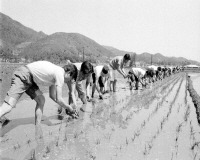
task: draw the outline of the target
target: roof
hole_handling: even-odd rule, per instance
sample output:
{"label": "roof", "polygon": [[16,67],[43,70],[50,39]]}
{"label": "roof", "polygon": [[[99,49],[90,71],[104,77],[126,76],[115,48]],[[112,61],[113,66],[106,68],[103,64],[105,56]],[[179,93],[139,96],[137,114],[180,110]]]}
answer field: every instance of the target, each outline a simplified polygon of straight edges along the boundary
{"label": "roof", "polygon": [[192,68],[199,68],[199,66],[195,65],[187,65],[183,67]]}

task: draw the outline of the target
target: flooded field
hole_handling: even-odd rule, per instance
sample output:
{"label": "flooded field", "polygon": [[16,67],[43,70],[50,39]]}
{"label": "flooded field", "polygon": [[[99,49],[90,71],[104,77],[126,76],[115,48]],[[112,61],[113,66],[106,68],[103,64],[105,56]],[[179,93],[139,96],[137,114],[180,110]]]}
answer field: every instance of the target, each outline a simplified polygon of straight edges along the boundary
{"label": "flooded field", "polygon": [[[200,160],[200,127],[197,121],[195,108],[187,90],[186,73],[178,73],[160,81],[156,82],[146,89],[137,91],[133,90],[130,91],[126,80],[120,79],[118,82],[118,92],[105,95],[105,100],[97,100],[97,95],[90,104],[82,105],[79,99],[78,103],[80,107],[80,117],[76,120],[70,119],[67,115],[57,116],[57,104],[51,100],[45,92],[46,101],[43,119],[41,127],[35,128],[34,121],[34,114],[35,102],[25,97],[18,103],[16,108],[7,116],[12,121],[1,130],[1,151],[0,155],[2,160],[43,160],[47,159],[52,160],[95,160],[123,160],[142,159],[153,160],[157,159],[168,160],[178,159],[189,160]],[[192,76],[194,88],[198,86],[196,90],[199,94],[199,85],[194,81],[199,80],[199,74]],[[6,88],[7,79],[4,83],[4,77],[1,83],[2,88]]]}

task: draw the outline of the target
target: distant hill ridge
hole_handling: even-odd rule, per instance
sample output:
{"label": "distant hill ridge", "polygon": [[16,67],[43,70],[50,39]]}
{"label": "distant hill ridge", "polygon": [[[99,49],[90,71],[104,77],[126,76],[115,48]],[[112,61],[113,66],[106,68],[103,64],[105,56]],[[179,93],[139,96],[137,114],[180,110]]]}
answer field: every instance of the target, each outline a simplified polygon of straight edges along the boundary
{"label": "distant hill ridge", "polygon": [[[185,64],[183,65],[189,64],[193,64],[200,65],[200,62],[192,60],[189,60],[185,58],[181,57],[167,57],[162,55],[161,53],[151,54],[147,52],[145,52],[141,54],[137,54],[134,52],[129,52],[131,54],[136,54],[136,61],[142,61],[150,64],[152,59],[153,64],[154,63],[161,64]],[[117,55],[125,55],[123,54],[127,53],[127,51],[125,51],[119,50],[109,46],[104,46],[104,47],[112,52]]]}
{"label": "distant hill ridge", "polygon": [[[99,61],[105,61],[112,57],[119,55],[124,55],[127,51],[122,51],[112,47],[104,46],[99,44],[93,40],[85,36],[78,33],[69,33],[59,32],[49,35],[44,34],[46,33],[41,32],[37,32],[32,29],[25,26],[9,17],[4,14],[0,13],[0,34],[1,38],[0,49],[0,54],[1,58],[7,59],[12,58],[24,58],[27,60],[35,61],[36,60],[48,60],[57,63],[64,62],[68,59],[75,61],[82,61],[84,56],[85,58],[94,62],[98,60]],[[183,61],[192,62],[196,62],[193,64],[200,64],[195,61],[191,61],[181,57],[180,58],[172,57],[166,57],[159,53],[153,55],[153,62],[166,61],[176,62],[178,63]],[[143,53],[141,54],[137,54],[136,59],[138,61],[150,62],[151,54],[149,53]],[[129,53],[134,53],[133,51]]]}

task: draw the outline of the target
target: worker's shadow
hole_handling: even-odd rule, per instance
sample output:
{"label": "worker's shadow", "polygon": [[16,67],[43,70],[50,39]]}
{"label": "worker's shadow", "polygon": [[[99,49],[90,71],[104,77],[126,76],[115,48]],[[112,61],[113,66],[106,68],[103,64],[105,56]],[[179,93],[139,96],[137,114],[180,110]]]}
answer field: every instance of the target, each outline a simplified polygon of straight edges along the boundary
{"label": "worker's shadow", "polygon": [[[7,133],[17,127],[21,125],[34,124],[35,124],[35,117],[29,117],[27,118],[21,118],[9,120],[7,120],[3,123],[3,127],[0,130],[0,137],[2,137]],[[57,120],[62,120],[63,118],[63,116],[59,115],[56,115],[52,116],[48,116],[50,117],[43,116],[42,120],[41,121],[42,124],[46,124],[48,126],[52,126],[57,125],[63,122],[59,121],[56,121],[56,123],[52,123],[50,120],[52,119]]]}

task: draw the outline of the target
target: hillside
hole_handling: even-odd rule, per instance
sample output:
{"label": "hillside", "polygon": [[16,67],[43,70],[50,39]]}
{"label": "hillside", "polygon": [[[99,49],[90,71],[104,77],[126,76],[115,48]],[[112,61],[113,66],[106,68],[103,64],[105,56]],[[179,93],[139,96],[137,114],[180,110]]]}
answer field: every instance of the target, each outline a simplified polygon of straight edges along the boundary
{"label": "hillside", "polygon": [[24,48],[30,44],[30,43],[46,36],[43,32],[37,32],[27,27],[5,15],[1,13],[0,14],[0,31],[1,41],[0,52],[2,56],[2,54],[5,56],[11,54],[17,54]]}
{"label": "hillside", "polygon": [[42,32],[37,32],[27,27],[5,15],[0,12],[0,28],[1,42],[0,55],[3,60],[16,58],[14,59],[24,58],[29,61],[42,60],[49,60],[53,62],[59,63],[68,59],[75,61],[79,61],[83,59],[83,53],[85,54],[84,58],[93,61],[104,61],[110,57],[114,56],[114,54],[97,43],[93,40],[83,35],[76,33],[55,33],[51,35],[47,35]]}
{"label": "hillside", "polygon": [[21,56],[25,57],[29,57],[34,60],[43,59],[50,60],[51,62],[54,58],[57,63],[60,59],[60,61],[64,61],[67,59],[74,61],[82,60],[83,56],[83,52],[84,54],[86,59],[94,61],[99,60],[104,60],[104,61],[109,57],[111,57],[115,55],[91,39],[83,35],[76,33],[67,33],[59,32],[61,33],[56,33],[52,34],[32,43],[21,52]]}
{"label": "hillside", "polygon": [[[174,65],[181,64],[179,65],[193,64],[200,65],[200,62],[186,59],[187,58],[179,57],[169,57],[163,56],[163,55],[159,53],[153,54],[147,53],[149,52],[143,52],[145,53],[137,54],[136,55],[136,61],[137,61],[141,62],[139,61],[145,62],[149,64],[151,63],[151,59],[152,61],[152,63],[168,65],[168,64],[170,65]],[[104,47],[112,52],[114,53],[112,54],[119,55],[123,55],[128,52],[125,52],[127,51],[122,51],[109,46],[104,46]],[[133,53],[131,52],[129,52],[129,53]]]}

